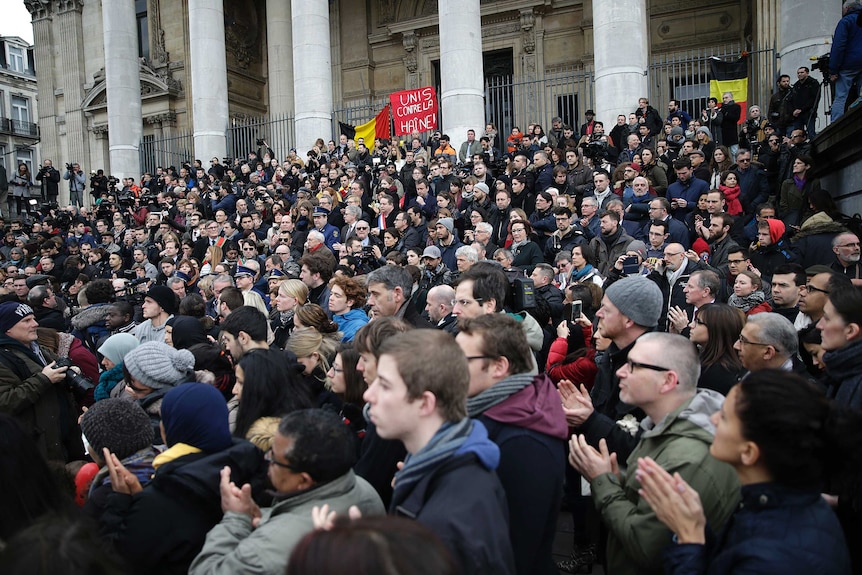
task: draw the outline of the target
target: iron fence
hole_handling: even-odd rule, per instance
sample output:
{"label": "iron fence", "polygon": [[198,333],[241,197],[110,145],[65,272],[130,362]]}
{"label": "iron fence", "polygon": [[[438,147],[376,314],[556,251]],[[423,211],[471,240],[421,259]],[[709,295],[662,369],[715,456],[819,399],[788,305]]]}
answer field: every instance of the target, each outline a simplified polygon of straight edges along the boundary
{"label": "iron fence", "polygon": [[498,76],[486,78],[484,87],[485,99],[486,121],[494,124],[503,140],[515,125],[523,131],[527,123],[540,123],[547,132],[552,117],[559,116],[565,124],[576,126],[584,111],[594,106],[594,80],[592,68],[586,67],[570,67],[557,69],[546,73],[543,78],[527,78],[517,81],[511,76]]}
{"label": "iron fence", "polygon": [[182,131],[169,136],[156,139],[154,135],[142,137],[139,154],[142,172],[155,173],[156,166],[174,166],[178,169],[184,162],[190,162],[194,157],[194,139],[191,131]]}
{"label": "iron fence", "polygon": [[[594,73],[591,64],[581,66],[552,69],[542,75],[517,78],[510,75],[489,77],[484,80],[485,121],[494,123],[503,140],[515,125],[525,129],[525,123],[538,122],[548,129],[552,117],[559,116],[563,123],[578,127],[586,110],[595,107]],[[662,109],[667,100],[672,98],[680,101],[681,107],[695,117],[706,107],[706,100],[709,96],[709,58],[737,59],[744,48],[736,43],[717,47],[654,55],[648,69],[649,85],[647,96],[656,108]],[[295,117],[286,115],[277,117],[264,116],[232,119],[226,130],[228,157],[246,157],[248,152],[260,148],[258,140],[265,140],[281,161],[295,142]],[[184,132],[159,139],[150,136],[144,137],[141,147],[141,163],[144,170],[152,170],[158,165],[176,165],[195,157],[192,132]],[[774,85],[777,68],[777,57],[774,47],[749,51],[749,88],[746,102],[766,107]],[[332,135],[321,134],[321,138],[336,137],[340,133],[339,122],[354,126],[364,124],[376,116],[390,100],[387,96],[347,101],[332,112]],[[424,140],[431,132],[416,134]]]}
{"label": "iron fence", "polygon": [[275,117],[259,116],[261,117],[232,118],[226,134],[227,140],[227,154],[230,159],[237,158],[245,158],[250,151],[256,151],[263,146],[257,142],[265,141],[269,148],[271,148],[280,162],[286,158],[288,152],[295,144],[295,125],[293,116],[284,115]]}

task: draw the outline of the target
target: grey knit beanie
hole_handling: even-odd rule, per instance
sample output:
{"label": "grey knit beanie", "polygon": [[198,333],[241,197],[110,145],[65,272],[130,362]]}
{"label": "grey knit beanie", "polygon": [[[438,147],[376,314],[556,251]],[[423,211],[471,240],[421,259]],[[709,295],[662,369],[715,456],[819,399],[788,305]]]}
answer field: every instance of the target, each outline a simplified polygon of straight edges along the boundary
{"label": "grey knit beanie", "polygon": [[164,343],[155,341],[144,343],[127,353],[124,359],[124,365],[131,375],[143,385],[155,389],[174,387],[185,382],[194,381],[194,373],[195,359],[192,353],[187,350],[176,350]]}
{"label": "grey knit beanie", "polygon": [[81,420],[81,430],[91,447],[91,452],[95,452],[99,457],[103,457],[102,449],[106,447],[121,460],[152,444],[154,440],[154,431],[149,416],[138,403],[119,398],[109,398],[97,402],[85,412]]}
{"label": "grey knit beanie", "polygon": [[656,326],[662,311],[662,292],[656,283],[643,276],[629,276],[614,282],[604,293],[614,306],[618,308],[620,313],[632,320],[637,325],[649,328]]}

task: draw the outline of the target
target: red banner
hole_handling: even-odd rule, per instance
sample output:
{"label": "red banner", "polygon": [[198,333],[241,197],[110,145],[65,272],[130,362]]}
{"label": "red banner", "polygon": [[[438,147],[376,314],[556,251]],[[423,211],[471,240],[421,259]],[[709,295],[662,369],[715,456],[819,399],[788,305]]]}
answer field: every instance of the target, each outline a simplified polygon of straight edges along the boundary
{"label": "red banner", "polygon": [[391,108],[395,126],[395,135],[399,136],[437,129],[438,119],[438,103],[435,89],[429,86],[417,89],[395,92],[390,95]]}

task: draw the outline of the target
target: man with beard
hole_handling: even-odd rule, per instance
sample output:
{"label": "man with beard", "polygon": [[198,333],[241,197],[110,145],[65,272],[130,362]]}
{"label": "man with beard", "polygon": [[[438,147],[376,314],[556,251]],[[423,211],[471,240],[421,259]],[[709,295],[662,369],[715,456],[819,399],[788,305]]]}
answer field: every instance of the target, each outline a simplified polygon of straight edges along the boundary
{"label": "man with beard", "polygon": [[571,210],[566,207],[557,207],[553,209],[554,218],[557,228],[547,240],[544,254],[546,262],[553,263],[558,253],[564,253],[569,254],[574,246],[587,243],[584,233],[577,228],[573,223]]}
{"label": "man with beard", "polygon": [[860,240],[855,234],[847,232],[837,235],[833,240],[832,245],[837,261],[832,263],[830,267],[837,272],[851,279],[852,284],[858,286],[862,285],[862,265],[860,265]]}
{"label": "man with beard", "polygon": [[602,276],[606,276],[609,268],[619,257],[626,252],[626,247],[635,239],[626,233],[620,224],[620,215],[613,211],[607,210],[600,215],[600,226],[601,234],[590,241],[590,247],[596,255],[597,269]]}

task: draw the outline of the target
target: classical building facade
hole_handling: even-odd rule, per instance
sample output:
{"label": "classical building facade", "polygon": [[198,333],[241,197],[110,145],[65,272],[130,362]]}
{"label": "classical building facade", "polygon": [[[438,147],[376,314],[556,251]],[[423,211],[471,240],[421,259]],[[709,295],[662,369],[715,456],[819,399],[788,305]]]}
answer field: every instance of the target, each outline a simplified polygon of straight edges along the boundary
{"label": "classical building facade", "polygon": [[34,61],[33,47],[19,37],[0,36],[0,165],[4,166],[11,177],[20,163],[27,164],[31,173],[35,173],[34,167],[40,163],[38,148],[40,134],[38,124],[37,85]]}
{"label": "classical building facade", "polygon": [[[668,0],[285,0],[134,0],[134,8],[114,17],[118,0],[24,0],[33,18],[43,155],[65,161],[79,161],[87,170],[104,167],[116,175],[135,171],[134,166],[114,166],[120,157],[151,142],[183,141],[181,153],[203,159],[231,154],[229,127],[255,117],[280,118],[291,124],[272,145],[281,156],[289,145],[307,149],[315,137],[330,138],[339,119],[360,123],[374,116],[392,91],[429,85],[439,88],[443,125],[457,143],[467,125],[481,130],[486,120],[495,122],[502,131],[534,121],[548,125],[554,115],[579,126],[586,108],[596,109],[598,118],[613,123],[617,113],[632,111],[639,96],[649,95],[660,112],[672,96],[692,108],[701,106],[707,94],[706,57],[736,57],[743,51],[752,52],[752,89],[755,101],[769,93],[779,68],[793,71],[812,54],[823,52],[840,14],[840,0],[813,3],[800,0],[714,0],[707,4]],[[141,102],[112,101],[110,83],[117,74],[119,94],[138,89]],[[141,119],[135,130],[119,130],[131,113]],[[155,149],[152,160],[163,161]]]}

